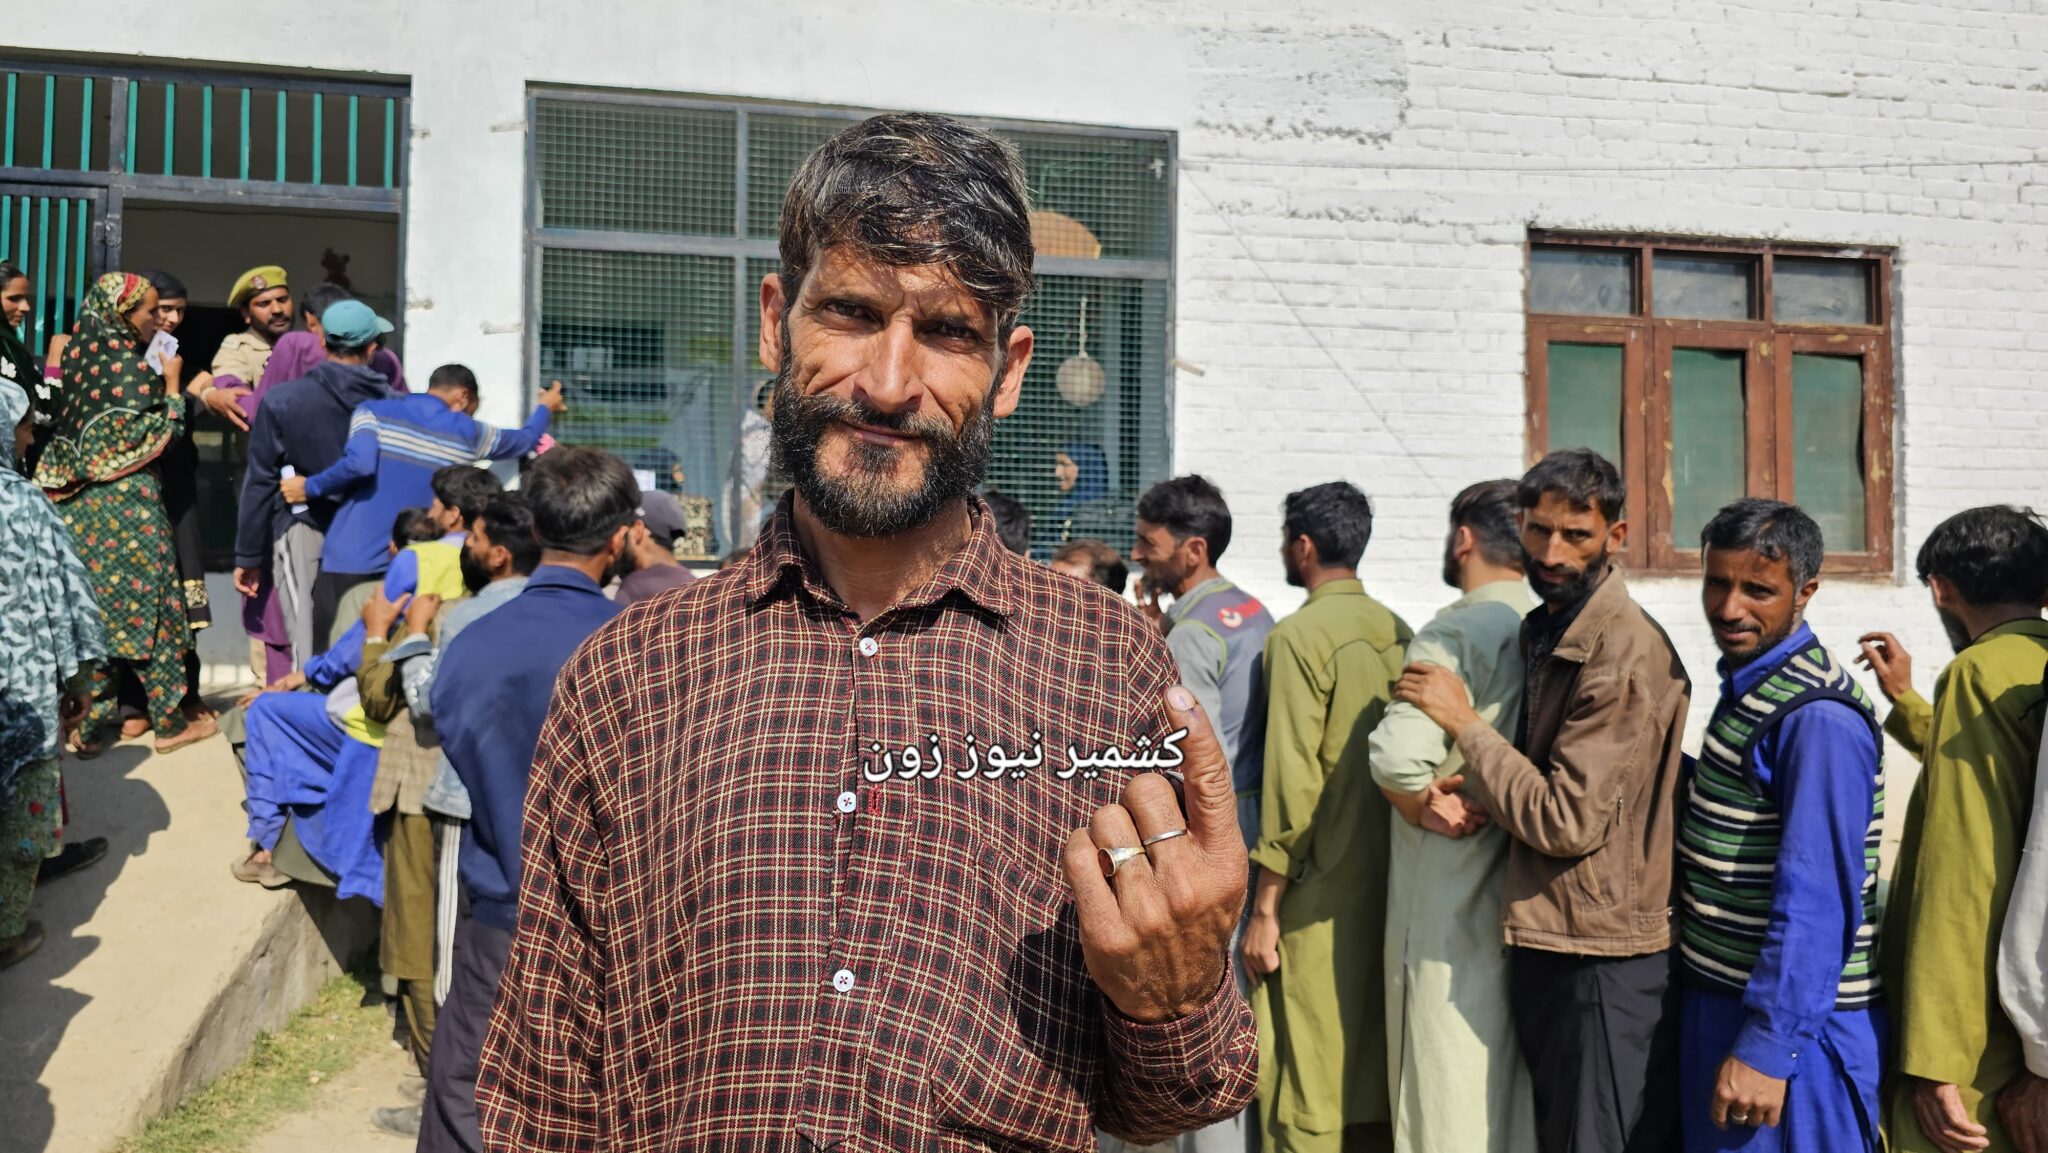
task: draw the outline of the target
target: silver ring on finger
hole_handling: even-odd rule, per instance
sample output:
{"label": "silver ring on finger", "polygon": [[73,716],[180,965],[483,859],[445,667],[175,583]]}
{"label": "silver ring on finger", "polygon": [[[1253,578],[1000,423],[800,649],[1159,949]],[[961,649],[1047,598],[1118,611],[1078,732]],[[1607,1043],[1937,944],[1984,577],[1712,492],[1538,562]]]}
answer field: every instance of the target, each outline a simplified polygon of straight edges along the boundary
{"label": "silver ring on finger", "polygon": [[1747,1113],[1731,1113],[1729,1116],[1732,1121],[1739,1125],[1748,1125],[1749,1118]]}
{"label": "silver ring on finger", "polygon": [[1188,829],[1184,827],[1162,832],[1153,836],[1143,839],[1142,845],[1146,847],[1181,836],[1187,835]]}
{"label": "silver ring on finger", "polygon": [[1136,858],[1145,855],[1145,849],[1140,846],[1118,846],[1106,848],[1098,848],[1098,862],[1104,878],[1112,878],[1123,865]]}

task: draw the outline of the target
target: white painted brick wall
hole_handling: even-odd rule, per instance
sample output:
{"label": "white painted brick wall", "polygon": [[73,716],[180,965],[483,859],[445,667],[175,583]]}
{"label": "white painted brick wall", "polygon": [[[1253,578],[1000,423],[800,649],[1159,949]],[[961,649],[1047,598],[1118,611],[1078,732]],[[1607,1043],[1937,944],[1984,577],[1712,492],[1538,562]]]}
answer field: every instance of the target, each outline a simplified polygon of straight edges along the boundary
{"label": "white painted brick wall", "polygon": [[[1520,469],[1523,398],[1523,241],[1529,227],[1608,229],[1896,246],[1901,573],[1931,525],[1958,508],[2002,499],[2048,504],[2048,422],[2037,396],[2048,361],[2048,191],[2036,164],[1988,164],[2048,150],[2048,16],[2034,0],[1758,0],[1673,6],[1642,0],[1541,0],[1361,6],[1341,0],[889,0],[854,11],[820,0],[742,6],[668,0],[493,7],[358,0],[350,8],[368,37],[336,37],[308,10],[254,22],[231,0],[192,0],[170,25],[106,21],[79,6],[31,5],[10,26],[10,41],[23,48],[366,71],[412,78],[414,100],[408,228],[409,340],[431,359],[465,359],[488,381],[517,380],[522,340],[493,332],[522,316],[524,136],[501,127],[522,120],[525,85],[543,81],[1176,129],[1180,134],[1177,354],[1206,370],[1177,376],[1177,467],[1209,473],[1230,495],[1240,522],[1228,569],[1283,610],[1295,604],[1274,555],[1284,492],[1338,476],[1361,484],[1381,509],[1365,572],[1372,589],[1418,624],[1449,596],[1435,581],[1445,502],[1463,484]],[[1814,608],[1814,623],[1841,649],[1863,628],[1890,627],[1909,641],[1928,685],[1945,646],[1924,594],[1910,579],[1831,581]],[[1713,660],[1689,581],[1638,585],[1705,685]],[[504,389],[486,398],[487,416],[511,416],[519,397]]]}

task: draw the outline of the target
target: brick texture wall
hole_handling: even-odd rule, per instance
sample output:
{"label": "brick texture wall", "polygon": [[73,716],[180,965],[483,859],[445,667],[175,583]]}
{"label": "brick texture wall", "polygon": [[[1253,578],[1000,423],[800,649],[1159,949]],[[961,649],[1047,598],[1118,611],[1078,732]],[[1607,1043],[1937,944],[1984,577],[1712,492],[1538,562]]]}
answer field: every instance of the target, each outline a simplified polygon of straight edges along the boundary
{"label": "brick texture wall", "polygon": [[[1192,79],[1181,152],[1176,353],[1203,371],[1176,374],[1176,469],[1208,473],[1231,498],[1238,530],[1225,568],[1283,609],[1294,606],[1275,552],[1281,496],[1307,483],[1349,478],[1374,496],[1380,516],[1364,570],[1370,588],[1418,625],[1452,595],[1436,581],[1448,497],[1471,481],[1519,472],[1522,461],[1524,243],[1529,228],[1594,229],[1893,246],[1896,252],[1898,573],[1890,578],[1828,581],[1812,609],[1814,626],[1846,658],[1864,629],[1895,630],[1918,656],[1918,681],[1928,690],[1948,651],[1910,558],[1932,525],[1960,508],[1999,500],[2048,505],[2048,423],[2039,393],[2048,376],[2048,192],[2031,157],[2048,148],[2048,18],[2021,3],[1705,4],[1674,21],[1663,4],[1567,2],[1380,6],[1369,24],[1343,6],[1116,4],[1118,12],[1178,29]],[[1637,593],[1673,634],[1703,695],[1695,730],[1712,698],[1714,652],[1700,618],[1696,581],[1643,579]]]}

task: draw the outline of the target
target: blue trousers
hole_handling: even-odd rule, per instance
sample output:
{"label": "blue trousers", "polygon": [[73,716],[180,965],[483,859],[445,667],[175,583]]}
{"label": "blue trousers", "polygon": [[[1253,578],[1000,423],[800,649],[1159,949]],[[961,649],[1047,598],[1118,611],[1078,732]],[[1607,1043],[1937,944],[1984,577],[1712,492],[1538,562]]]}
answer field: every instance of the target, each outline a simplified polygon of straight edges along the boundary
{"label": "blue trousers", "polygon": [[381,907],[383,896],[382,854],[376,840],[369,800],[376,775],[378,749],[349,737],[327,714],[325,697],[314,692],[265,693],[250,704],[245,713],[248,839],[266,849],[273,848],[289,815],[305,849],[318,864],[337,877],[339,897],[365,896]]}
{"label": "blue trousers", "polygon": [[1718,1069],[1730,1052],[1749,1014],[1738,997],[1687,985],[1681,1005],[1680,1112],[1686,1153],[1716,1153],[1739,1150],[1745,1153],[1871,1153],[1878,1149],[1879,1079],[1888,1042],[1888,1019],[1882,1007],[1833,1012],[1812,1045],[1799,1054],[1796,1069],[1788,1081],[1782,1119],[1775,1129],[1730,1123],[1726,1130],[1714,1128],[1710,1113]]}

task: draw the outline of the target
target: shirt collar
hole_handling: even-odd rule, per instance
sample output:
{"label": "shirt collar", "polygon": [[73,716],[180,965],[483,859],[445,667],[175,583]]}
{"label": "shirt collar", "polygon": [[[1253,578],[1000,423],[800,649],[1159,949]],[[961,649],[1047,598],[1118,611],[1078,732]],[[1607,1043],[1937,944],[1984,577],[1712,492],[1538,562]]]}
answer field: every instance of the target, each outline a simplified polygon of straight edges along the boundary
{"label": "shirt collar", "polygon": [[[997,535],[994,517],[978,496],[968,497],[971,526],[969,540],[926,583],[903,598],[893,609],[921,607],[934,604],[955,591],[975,604],[1002,617],[1015,612],[1014,566],[1029,563],[1010,553]],[[803,548],[793,526],[792,513],[794,490],[781,503],[749,554],[742,582],[750,608],[770,598],[802,591],[822,603],[838,606],[843,604],[815,561]]]}
{"label": "shirt collar", "polygon": [[466,541],[466,531],[458,529],[450,532],[439,538],[439,543],[460,545]]}
{"label": "shirt collar", "polygon": [[516,595],[523,590],[530,578],[524,575],[515,575],[501,580],[491,581],[471,597],[473,601],[505,599]]}
{"label": "shirt collar", "polygon": [[1177,622],[1181,619],[1208,595],[1233,587],[1231,582],[1220,574],[1202,582],[1193,588],[1184,596],[1176,598],[1165,614],[1168,618]]}
{"label": "shirt collar", "polygon": [[2004,623],[1987,630],[1972,641],[1969,647],[1997,637],[2009,634],[2016,634],[2048,639],[2048,620],[2038,618],[2022,618]]}
{"label": "shirt collar", "polygon": [[1342,595],[1364,595],[1362,580],[1357,578],[1350,578],[1326,581],[1309,594],[1307,601],[1311,603],[1328,597]]}
{"label": "shirt collar", "polygon": [[1466,607],[1482,603],[1497,603],[1513,607],[1519,613],[1529,598],[1522,593],[1526,583],[1520,579],[1490,581],[1463,594],[1451,607]]}
{"label": "shirt collar", "polygon": [[543,587],[563,587],[602,596],[603,588],[585,574],[575,569],[560,565],[540,565],[527,579],[526,590]]}
{"label": "shirt collar", "polygon": [[1722,678],[1724,695],[1733,696],[1746,695],[1778,668],[1791,654],[1815,647],[1819,643],[1808,626],[1802,621],[1788,636],[1744,665],[1731,669],[1725,656],[1717,664]]}

